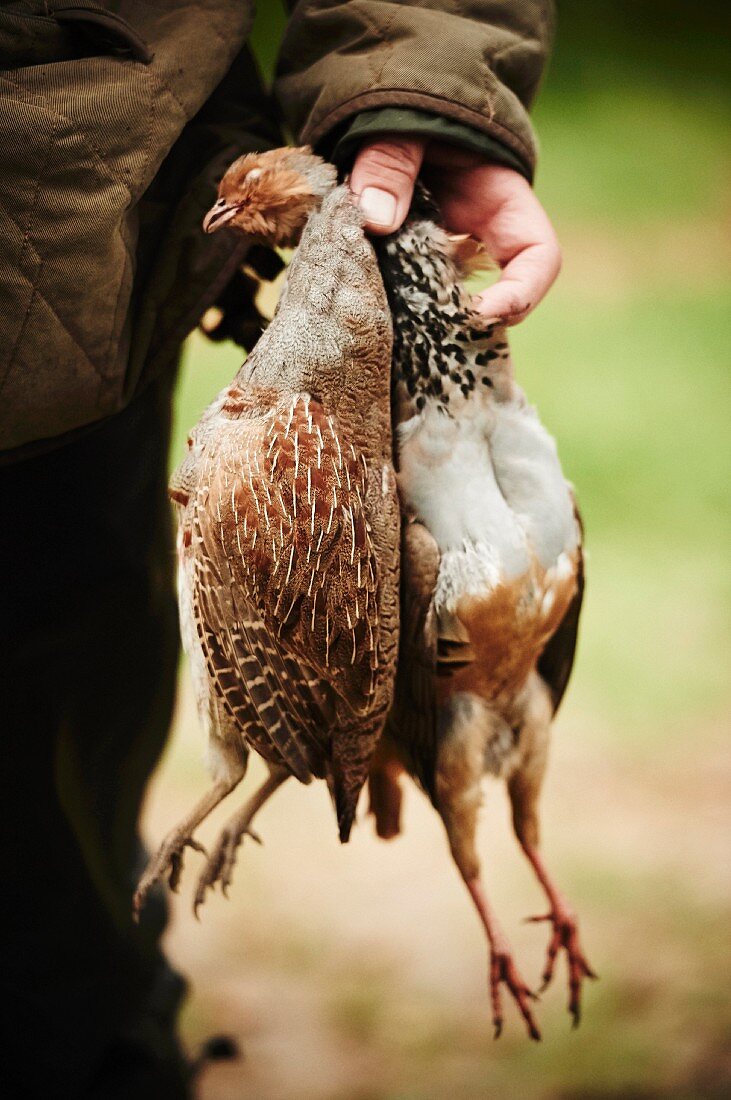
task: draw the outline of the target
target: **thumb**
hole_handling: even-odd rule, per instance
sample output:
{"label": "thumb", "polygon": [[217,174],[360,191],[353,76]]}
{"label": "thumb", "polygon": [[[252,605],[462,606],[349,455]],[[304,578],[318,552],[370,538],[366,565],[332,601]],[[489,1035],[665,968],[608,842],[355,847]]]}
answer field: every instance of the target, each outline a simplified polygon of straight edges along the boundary
{"label": "thumb", "polygon": [[393,232],[401,226],[408,212],[412,196],[414,184],[423,160],[425,145],[423,140],[393,136],[377,140],[363,145],[356,156],[350,179],[351,192],[360,199],[358,204],[365,217],[365,228],[374,234],[383,235]]}

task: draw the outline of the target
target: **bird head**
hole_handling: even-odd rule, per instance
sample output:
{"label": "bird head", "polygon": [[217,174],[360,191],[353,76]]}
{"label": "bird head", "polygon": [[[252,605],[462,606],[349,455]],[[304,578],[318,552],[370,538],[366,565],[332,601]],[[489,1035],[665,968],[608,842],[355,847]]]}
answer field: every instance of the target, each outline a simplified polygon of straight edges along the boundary
{"label": "bird head", "polygon": [[218,200],[206,215],[203,224],[204,232],[211,233],[225,225],[278,246],[295,246],[309,215],[336,184],[336,169],[306,147],[281,148],[259,153],[249,153],[240,157],[228,168],[219,185]]}

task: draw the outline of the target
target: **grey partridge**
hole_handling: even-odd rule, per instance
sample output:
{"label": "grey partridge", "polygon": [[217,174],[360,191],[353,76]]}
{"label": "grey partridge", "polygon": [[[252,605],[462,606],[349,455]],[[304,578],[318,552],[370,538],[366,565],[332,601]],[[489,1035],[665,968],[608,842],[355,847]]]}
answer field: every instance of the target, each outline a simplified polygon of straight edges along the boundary
{"label": "grey partridge", "polygon": [[516,835],[548,897],[552,933],[543,983],[550,982],[559,950],[568,954],[571,1014],[578,1024],[582,979],[594,976],[580,946],[575,915],[545,868],[539,849],[538,799],[545,771],[551,723],[572,669],[583,590],[582,528],[571,487],[564,479],[553,441],[516,382],[504,327],[474,314],[462,279],[476,264],[473,242],[445,234],[428,193],[419,187],[407,223],[378,247],[394,323],[393,390],[397,476],[404,517],[402,559],[402,622],[395,703],[370,778],[371,807],[379,834],[387,838],[399,832],[399,773],[405,768],[429,794],[445,825],[452,855],[473,899],[490,943],[489,979],[496,1036],[502,1029],[501,985],[508,986],[533,1038],[540,1038],[530,1002],[533,995],[519,973],[483,887],[475,839],[483,776],[488,773],[507,780]]}
{"label": "grey partridge", "polygon": [[277,245],[298,243],[274,318],[233,381],[209,407],[190,436],[187,456],[171,481],[170,493],[178,508],[179,595],[182,636],[190,661],[199,711],[206,730],[213,786],[163,843],[146,870],[134,897],[137,912],[153,884],[166,875],[176,888],[185,846],[199,847],[194,830],[243,778],[251,748],[268,763],[269,777],[225,827],[198,881],[196,908],[215,884],[229,885],[237,846],[265,801],[290,775],[307,784],[313,777],[326,779],[334,800],[341,840],[348,840],[357,801],[392,700],[397,652],[400,517],[392,455],[390,404],[391,319],[373,248],[364,236],[361,217],[346,187],[335,187],[335,170],[305,149],[286,149],[241,157],[224,176],[217,201],[203,225],[210,232],[225,224]]}

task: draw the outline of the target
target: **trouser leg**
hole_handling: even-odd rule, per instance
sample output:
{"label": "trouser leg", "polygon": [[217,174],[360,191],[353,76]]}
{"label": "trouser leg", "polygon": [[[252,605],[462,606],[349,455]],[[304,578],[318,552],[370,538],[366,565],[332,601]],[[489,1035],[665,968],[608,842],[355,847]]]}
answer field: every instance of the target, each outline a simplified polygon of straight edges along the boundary
{"label": "trouser leg", "polygon": [[[2,731],[2,866],[7,934],[0,939],[2,993],[7,1022],[2,1029],[3,1075],[15,1096],[147,1096],[147,1081],[166,1082],[148,1092],[161,1098],[185,1095],[172,1031],[176,1006],[182,994],[182,981],[167,968],[157,944],[167,918],[161,898],[139,928],[131,920],[131,896],[143,860],[136,825],[145,786],[166,741],[174,695],[178,637],[172,579],[173,561],[169,511],[165,495],[171,379],[152,384],[129,408],[77,441],[45,456],[0,470],[0,724]],[[116,1091],[112,1080],[131,1072],[131,1089]]]}

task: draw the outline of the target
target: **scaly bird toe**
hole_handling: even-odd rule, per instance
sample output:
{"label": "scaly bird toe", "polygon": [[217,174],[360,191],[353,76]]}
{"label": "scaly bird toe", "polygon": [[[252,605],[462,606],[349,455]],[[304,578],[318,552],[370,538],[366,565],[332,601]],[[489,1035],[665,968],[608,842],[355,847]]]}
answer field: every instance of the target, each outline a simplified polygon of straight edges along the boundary
{"label": "scaly bird toe", "polygon": [[573,1028],[578,1027],[581,1016],[581,1000],[582,982],[586,979],[597,980],[598,976],[590,966],[581,948],[576,918],[569,911],[561,909],[527,919],[532,923],[551,921],[553,929],[539,992],[543,992],[553,979],[557,957],[561,950],[566,951],[569,973],[569,997],[568,1010],[573,1020]]}
{"label": "scaly bird toe", "polygon": [[184,850],[187,846],[207,856],[205,847],[192,837],[175,834],[166,839],[150,861],[136,889],[133,900],[133,918],[137,921],[151,889],[159,881],[167,875],[169,886],[173,892],[177,892],[182,871]]}
{"label": "scaly bird toe", "polygon": [[536,1041],[541,1041],[541,1035],[531,1011],[530,1001],[538,1000],[537,996],[523,981],[509,952],[492,952],[490,960],[490,986],[495,1040],[499,1038],[503,1029],[503,1019],[500,989],[501,983],[506,986],[516,1002],[526,1024],[530,1038]]}
{"label": "scaly bird toe", "polygon": [[220,882],[223,895],[227,897],[233,874],[238,847],[246,835],[259,844],[263,843],[259,835],[252,829],[248,827],[242,830],[235,830],[224,828],[200,876],[193,904],[194,915],[199,919],[199,909],[204,902],[209,889],[214,890],[216,883]]}

